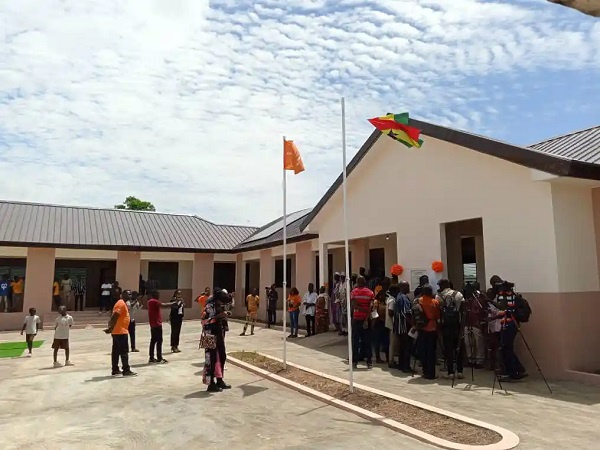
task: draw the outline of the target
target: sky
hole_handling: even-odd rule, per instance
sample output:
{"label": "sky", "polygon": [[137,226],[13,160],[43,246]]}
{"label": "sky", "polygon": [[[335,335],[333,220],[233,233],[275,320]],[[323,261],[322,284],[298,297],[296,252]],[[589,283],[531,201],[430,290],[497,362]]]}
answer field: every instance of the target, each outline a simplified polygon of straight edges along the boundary
{"label": "sky", "polygon": [[307,171],[288,177],[288,212],[314,206],[342,170],[340,97],[345,97],[348,158],[353,156],[373,130],[365,119],[391,112],[410,112],[412,117],[524,145],[600,123],[600,20],[542,0],[229,0],[34,1],[0,0],[0,199],[112,208],[130,194],[152,202],[160,212],[195,214],[217,223],[260,225],[282,215],[282,135],[294,140],[301,152]]}

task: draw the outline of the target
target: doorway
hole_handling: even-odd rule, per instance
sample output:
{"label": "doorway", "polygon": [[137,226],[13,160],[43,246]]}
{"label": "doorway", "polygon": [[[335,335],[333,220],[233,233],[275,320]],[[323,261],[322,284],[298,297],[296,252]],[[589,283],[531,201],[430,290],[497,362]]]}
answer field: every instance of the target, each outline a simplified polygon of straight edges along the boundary
{"label": "doorway", "polygon": [[446,261],[448,278],[452,281],[456,288],[461,289],[464,283],[478,281],[483,289],[486,285],[484,247],[482,218],[446,223],[442,226],[445,234],[446,248]]}
{"label": "doorway", "polygon": [[376,277],[385,276],[386,273],[385,268],[385,252],[384,248],[375,248],[369,250],[369,264],[371,275]]}
{"label": "doorway", "polygon": [[214,265],[213,285],[215,289],[216,288],[226,289],[230,293],[235,291],[236,271],[236,262],[215,262]]}
{"label": "doorway", "polygon": [[[260,285],[260,261],[249,261],[246,262],[244,294],[244,297],[250,294],[252,289],[259,289],[259,292],[262,292]],[[263,286],[262,289],[263,289],[267,286]]]}

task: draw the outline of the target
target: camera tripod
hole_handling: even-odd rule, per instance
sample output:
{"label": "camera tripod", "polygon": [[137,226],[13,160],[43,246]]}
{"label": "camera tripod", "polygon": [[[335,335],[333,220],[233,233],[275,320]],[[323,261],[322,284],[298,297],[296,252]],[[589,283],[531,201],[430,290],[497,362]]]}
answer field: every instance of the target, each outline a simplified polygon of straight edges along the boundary
{"label": "camera tripod", "polygon": [[[549,384],[527,341],[521,329],[519,322],[511,315],[512,320],[515,325],[517,330],[517,334],[520,335],[532,359],[550,394],[553,394],[553,392],[549,385]],[[500,344],[501,352],[504,345],[504,332],[506,325],[504,322],[502,326],[501,337],[501,346]],[[497,373],[492,390],[492,396],[494,392],[495,382],[497,378],[497,380],[501,389],[503,389],[501,383],[500,377]]]}

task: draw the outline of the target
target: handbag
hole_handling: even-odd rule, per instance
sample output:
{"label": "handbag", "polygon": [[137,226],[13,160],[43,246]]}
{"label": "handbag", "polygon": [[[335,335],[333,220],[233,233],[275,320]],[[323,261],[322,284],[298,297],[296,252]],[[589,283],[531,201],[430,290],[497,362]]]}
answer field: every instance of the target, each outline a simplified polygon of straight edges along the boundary
{"label": "handbag", "polygon": [[211,350],[216,349],[216,336],[207,334],[203,331],[200,337],[199,344],[199,348]]}

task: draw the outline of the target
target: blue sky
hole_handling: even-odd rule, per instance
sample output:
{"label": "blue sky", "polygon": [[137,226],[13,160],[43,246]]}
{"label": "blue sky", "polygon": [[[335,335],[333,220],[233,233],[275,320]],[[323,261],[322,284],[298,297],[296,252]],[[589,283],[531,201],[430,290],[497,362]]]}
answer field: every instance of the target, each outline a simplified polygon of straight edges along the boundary
{"label": "blue sky", "polygon": [[192,213],[220,223],[261,224],[281,214],[281,135],[294,139],[301,151],[308,171],[289,180],[289,210],[313,207],[341,170],[339,97],[346,96],[349,157],[355,153],[372,130],[366,119],[383,113],[409,111],[413,117],[524,145],[600,123],[600,20],[542,0],[501,1],[445,0],[187,0],[169,1],[3,2],[0,8],[0,168],[0,198],[6,199],[110,207],[132,194],[155,203],[159,211]]}

